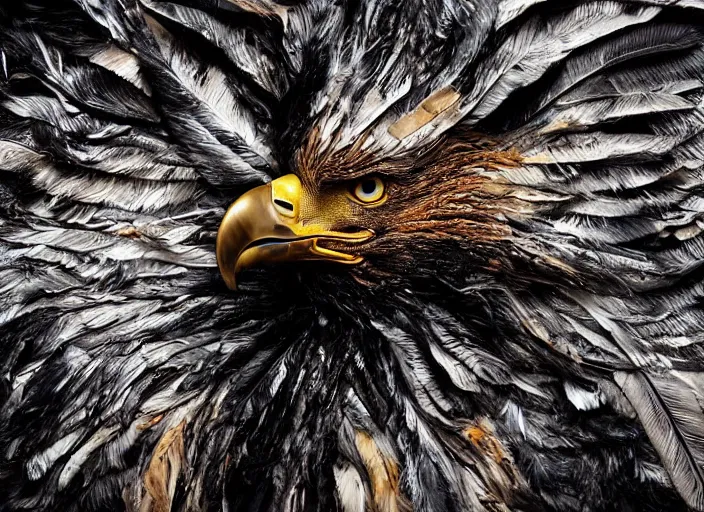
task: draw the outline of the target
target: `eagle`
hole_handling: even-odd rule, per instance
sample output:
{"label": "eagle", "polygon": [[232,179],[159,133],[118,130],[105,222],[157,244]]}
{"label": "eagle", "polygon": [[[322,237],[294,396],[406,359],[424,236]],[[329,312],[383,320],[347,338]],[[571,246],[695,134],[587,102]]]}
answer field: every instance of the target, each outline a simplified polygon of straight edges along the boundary
{"label": "eagle", "polygon": [[704,0],[1,0],[0,9],[0,511],[259,512],[451,512],[704,511]]}

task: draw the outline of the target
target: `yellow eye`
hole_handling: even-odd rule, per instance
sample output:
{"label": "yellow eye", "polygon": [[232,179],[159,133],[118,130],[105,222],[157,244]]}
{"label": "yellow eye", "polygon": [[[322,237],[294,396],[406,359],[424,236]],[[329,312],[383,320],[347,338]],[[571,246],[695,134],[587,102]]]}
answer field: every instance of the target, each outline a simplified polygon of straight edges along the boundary
{"label": "yellow eye", "polygon": [[358,182],[354,188],[353,193],[356,199],[363,203],[371,203],[379,201],[384,195],[385,187],[383,181],[377,177],[366,177],[368,178],[363,178]]}

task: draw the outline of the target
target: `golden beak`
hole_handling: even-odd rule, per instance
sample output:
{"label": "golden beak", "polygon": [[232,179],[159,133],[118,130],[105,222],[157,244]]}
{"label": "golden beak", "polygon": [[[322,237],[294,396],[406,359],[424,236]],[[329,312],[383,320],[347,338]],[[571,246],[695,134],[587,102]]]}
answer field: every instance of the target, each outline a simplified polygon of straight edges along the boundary
{"label": "golden beak", "polygon": [[352,233],[327,230],[324,223],[313,218],[301,209],[305,192],[297,175],[289,174],[245,193],[229,207],[219,227],[216,244],[217,261],[221,275],[230,289],[236,289],[236,274],[242,269],[264,263],[300,260],[322,260],[347,264],[356,264],[364,261],[362,257],[324,248],[318,245],[319,240],[339,241],[351,244],[364,242],[375,236],[371,230],[364,230]]}

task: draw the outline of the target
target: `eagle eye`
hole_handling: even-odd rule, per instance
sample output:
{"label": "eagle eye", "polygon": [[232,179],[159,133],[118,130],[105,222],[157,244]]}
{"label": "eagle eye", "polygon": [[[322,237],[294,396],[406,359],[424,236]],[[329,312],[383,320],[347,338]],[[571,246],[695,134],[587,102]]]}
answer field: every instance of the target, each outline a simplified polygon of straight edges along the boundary
{"label": "eagle eye", "polygon": [[384,182],[378,177],[364,177],[357,182],[353,189],[353,195],[355,199],[364,204],[367,204],[379,202],[384,196],[385,188]]}

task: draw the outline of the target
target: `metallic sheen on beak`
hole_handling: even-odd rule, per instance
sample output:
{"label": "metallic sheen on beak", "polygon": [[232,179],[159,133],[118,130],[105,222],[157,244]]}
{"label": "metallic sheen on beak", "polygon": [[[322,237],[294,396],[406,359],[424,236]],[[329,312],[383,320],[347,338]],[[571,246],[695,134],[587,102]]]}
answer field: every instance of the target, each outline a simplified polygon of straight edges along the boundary
{"label": "metallic sheen on beak", "polygon": [[230,206],[225,215],[218,231],[216,246],[217,261],[221,275],[230,289],[236,289],[236,274],[242,269],[265,263],[301,260],[322,260],[347,264],[356,264],[364,261],[362,257],[320,247],[317,243],[322,240],[343,242],[351,244],[364,242],[375,236],[371,230],[364,230],[352,233],[328,230],[314,218],[308,218],[300,209],[304,192],[299,177],[289,174],[245,193]]}

